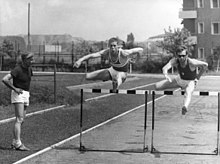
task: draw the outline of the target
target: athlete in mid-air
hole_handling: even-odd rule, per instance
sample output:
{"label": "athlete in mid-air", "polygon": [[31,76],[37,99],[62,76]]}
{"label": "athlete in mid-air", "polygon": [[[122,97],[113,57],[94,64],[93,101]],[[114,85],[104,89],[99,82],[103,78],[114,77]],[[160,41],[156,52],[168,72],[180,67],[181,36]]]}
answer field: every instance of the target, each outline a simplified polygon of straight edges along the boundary
{"label": "athlete in mid-air", "polygon": [[74,63],[74,67],[78,68],[81,64],[82,62],[87,60],[91,58],[95,58],[103,56],[106,56],[109,60],[111,67],[107,69],[95,70],[97,71],[91,72],[86,74],[86,79],[89,80],[101,80],[106,81],[111,80],[112,82],[113,88],[113,92],[116,92],[120,85],[126,80],[129,63],[132,59],[132,55],[143,52],[143,48],[137,47],[139,48],[126,49],[122,49],[122,45],[120,43],[120,39],[114,37],[108,40],[108,48],[95,53],[87,54],[89,55],[84,56]]}
{"label": "athlete in mid-air", "polygon": [[[182,114],[185,115],[189,106],[191,99],[191,97],[197,83],[201,76],[207,68],[208,64],[205,62],[194,59],[188,57],[188,52],[186,47],[185,46],[181,46],[178,51],[178,52],[177,56],[173,58],[164,66],[162,71],[166,79],[159,82],[155,84],[155,89],[158,90],[163,90],[173,88],[181,88],[185,90],[185,95],[184,104],[182,108]],[[177,67],[177,68],[179,75],[174,78],[169,77],[168,74],[168,70],[172,68],[173,67]],[[199,72],[198,75],[196,70],[198,67]]]}

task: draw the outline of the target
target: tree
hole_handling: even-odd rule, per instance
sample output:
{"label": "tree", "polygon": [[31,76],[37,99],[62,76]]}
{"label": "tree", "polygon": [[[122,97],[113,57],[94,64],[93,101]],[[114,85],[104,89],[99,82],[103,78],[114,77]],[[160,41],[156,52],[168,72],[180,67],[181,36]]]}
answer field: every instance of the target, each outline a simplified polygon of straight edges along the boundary
{"label": "tree", "polygon": [[1,49],[3,53],[10,57],[13,57],[15,52],[13,43],[12,42],[8,40],[4,40],[2,44]]}
{"label": "tree", "polygon": [[0,70],[3,70],[4,61],[4,57],[7,56],[9,56],[11,59],[12,57],[16,58],[16,52],[15,52],[13,43],[11,41],[4,39],[2,45],[0,45]]}
{"label": "tree", "polygon": [[172,30],[169,26],[169,28],[167,32],[165,29],[165,35],[163,41],[159,41],[156,43],[158,43],[157,45],[165,50],[169,53],[173,54],[175,56],[177,55],[178,49],[181,47],[179,46],[184,46],[188,48],[189,51],[191,51],[193,47],[192,46],[190,42],[189,37],[191,36],[190,32],[186,29],[185,28],[179,29],[180,28]]}
{"label": "tree", "polygon": [[127,42],[125,44],[126,49],[129,49],[134,48],[134,43],[135,39],[133,33],[131,33],[127,35]]}

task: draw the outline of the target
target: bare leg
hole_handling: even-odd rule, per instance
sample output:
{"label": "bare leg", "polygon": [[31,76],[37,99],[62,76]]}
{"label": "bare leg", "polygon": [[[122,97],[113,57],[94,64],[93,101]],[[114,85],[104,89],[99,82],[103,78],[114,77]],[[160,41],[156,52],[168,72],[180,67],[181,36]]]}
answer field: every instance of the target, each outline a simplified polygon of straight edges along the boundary
{"label": "bare leg", "polygon": [[25,104],[21,103],[16,103],[14,104],[15,108],[15,112],[16,120],[13,131],[14,137],[12,144],[12,148],[20,151],[26,151],[30,150],[30,149],[24,146],[21,141],[21,127],[26,114],[26,109],[28,107],[23,105]]}
{"label": "bare leg", "polygon": [[162,90],[174,88],[178,88],[179,86],[176,81],[175,79],[171,79],[173,80],[170,82],[167,80],[163,80],[161,81],[156,83],[155,85],[155,89],[158,90]]}
{"label": "bare leg", "polygon": [[14,125],[13,133],[14,135],[14,139],[18,145],[21,144],[21,127],[24,117],[24,104],[22,103],[15,103],[14,105],[15,109],[15,113],[16,121]]}
{"label": "bare leg", "polygon": [[103,81],[111,80],[111,76],[108,70],[106,69],[103,69],[99,70],[89,73],[86,74],[86,79],[89,80],[105,80]]}
{"label": "bare leg", "polygon": [[112,82],[113,88],[113,92],[117,92],[116,91],[122,83],[124,83],[126,79],[127,75],[125,72],[119,72],[117,76],[117,80],[113,80]]}
{"label": "bare leg", "polygon": [[184,100],[184,106],[188,109],[190,102],[191,102],[192,94],[195,88],[195,85],[193,81],[191,81],[186,88],[186,91],[184,97],[185,97]]}

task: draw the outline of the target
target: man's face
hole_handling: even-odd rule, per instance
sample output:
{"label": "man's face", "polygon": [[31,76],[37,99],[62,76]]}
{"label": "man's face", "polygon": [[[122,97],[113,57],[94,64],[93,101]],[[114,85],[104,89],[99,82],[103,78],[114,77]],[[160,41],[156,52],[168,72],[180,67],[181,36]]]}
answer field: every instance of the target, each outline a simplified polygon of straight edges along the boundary
{"label": "man's face", "polygon": [[118,50],[118,45],[116,41],[112,42],[110,44],[110,51],[113,52],[117,52]]}
{"label": "man's face", "polygon": [[34,60],[33,61],[33,57],[32,57],[25,59],[24,62],[27,67],[31,66],[31,64],[32,64]]}
{"label": "man's face", "polygon": [[178,60],[182,63],[186,61],[187,57],[187,53],[186,50],[183,50],[177,54],[177,56]]}

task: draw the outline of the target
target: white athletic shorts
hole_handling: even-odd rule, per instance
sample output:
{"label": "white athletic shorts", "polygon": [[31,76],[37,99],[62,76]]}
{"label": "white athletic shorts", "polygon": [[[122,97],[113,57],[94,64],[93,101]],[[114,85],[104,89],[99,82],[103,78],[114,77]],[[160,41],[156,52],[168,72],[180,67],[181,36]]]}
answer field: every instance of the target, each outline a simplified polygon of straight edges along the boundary
{"label": "white athletic shorts", "polygon": [[29,106],[29,101],[30,93],[28,91],[24,91],[24,89],[22,94],[17,94],[13,89],[11,92],[11,102],[12,104],[17,103],[24,103],[25,106]]}
{"label": "white athletic shorts", "polygon": [[117,81],[119,84],[124,82],[127,76],[127,73],[125,72],[120,72],[114,69],[112,68],[114,67],[111,67],[107,70],[109,71],[112,78],[112,81]]}
{"label": "white athletic shorts", "polygon": [[195,80],[185,80],[181,79],[179,75],[175,77],[175,79],[177,83],[182,89],[186,89],[187,86],[194,86],[195,88]]}

